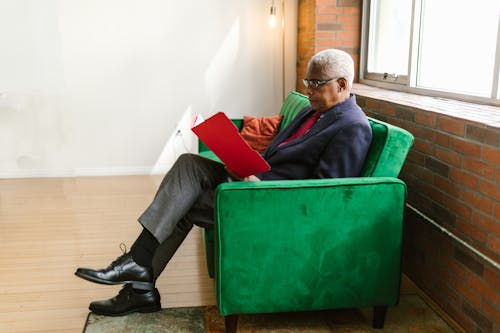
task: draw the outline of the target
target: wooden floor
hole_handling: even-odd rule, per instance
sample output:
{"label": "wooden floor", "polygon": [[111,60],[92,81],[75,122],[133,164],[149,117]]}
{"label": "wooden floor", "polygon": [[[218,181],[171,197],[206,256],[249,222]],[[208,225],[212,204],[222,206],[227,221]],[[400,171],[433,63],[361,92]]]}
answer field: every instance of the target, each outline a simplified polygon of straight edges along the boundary
{"label": "wooden floor", "polygon": [[[102,268],[122,253],[118,245],[123,241],[129,248],[141,229],[136,219],[148,205],[162,178],[155,176],[135,176],[131,177],[102,177],[0,180],[0,332],[66,332],[81,332],[88,312],[88,304],[93,300],[109,298],[117,293],[119,286],[102,286],[85,281],[73,275],[77,267]],[[161,294],[163,307],[173,307],[214,304],[212,280],[208,278],[204,259],[200,228],[194,228],[158,281],[157,286]]]}
{"label": "wooden floor", "polygon": [[[88,304],[93,300],[110,298],[118,292],[120,286],[102,286],[85,281],[73,275],[77,267],[103,268],[122,253],[118,245],[123,242],[130,247],[141,229],[136,219],[149,204],[161,180],[161,176],[132,176],[128,177],[103,177],[24,179],[0,179],[0,333],[14,332],[33,333],[81,332],[88,312]],[[215,304],[212,281],[208,277],[204,260],[201,230],[194,228],[156,284],[160,291],[164,308]],[[414,292],[419,290],[405,277],[402,292]]]}

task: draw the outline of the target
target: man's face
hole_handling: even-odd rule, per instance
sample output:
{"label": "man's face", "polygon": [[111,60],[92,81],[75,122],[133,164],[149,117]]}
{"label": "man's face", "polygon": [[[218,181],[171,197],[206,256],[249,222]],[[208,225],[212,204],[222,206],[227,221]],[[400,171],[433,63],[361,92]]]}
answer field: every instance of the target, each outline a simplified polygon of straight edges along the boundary
{"label": "man's face", "polygon": [[[345,91],[345,86],[346,82],[344,78],[339,78],[327,82],[317,88],[309,87],[307,89],[307,93],[312,109],[319,112],[325,112],[337,104],[344,100],[342,91]],[[321,66],[316,65],[312,65],[308,70],[306,77],[306,80],[328,80],[334,77],[334,75],[325,71]]]}

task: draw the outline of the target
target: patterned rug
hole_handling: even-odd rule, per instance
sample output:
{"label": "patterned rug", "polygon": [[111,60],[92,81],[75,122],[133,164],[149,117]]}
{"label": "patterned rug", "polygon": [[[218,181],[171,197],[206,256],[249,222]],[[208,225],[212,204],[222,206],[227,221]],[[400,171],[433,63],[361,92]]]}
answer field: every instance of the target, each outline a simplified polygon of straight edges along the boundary
{"label": "patterned rug", "polygon": [[[372,309],[329,310],[325,311],[250,315],[240,315],[238,322],[238,333],[258,333],[262,332],[275,333],[328,333],[332,332],[347,333],[362,333],[366,332],[379,333],[407,333],[425,332],[442,333],[455,332],[436,312],[417,295],[411,294],[402,295],[398,306],[389,308],[383,330],[371,329]],[[215,306],[201,307],[164,309],[158,312],[145,314],[136,313],[121,317],[107,317],[89,313],[83,332],[88,333],[157,333],[161,332],[178,333],[224,333],[224,321]]]}

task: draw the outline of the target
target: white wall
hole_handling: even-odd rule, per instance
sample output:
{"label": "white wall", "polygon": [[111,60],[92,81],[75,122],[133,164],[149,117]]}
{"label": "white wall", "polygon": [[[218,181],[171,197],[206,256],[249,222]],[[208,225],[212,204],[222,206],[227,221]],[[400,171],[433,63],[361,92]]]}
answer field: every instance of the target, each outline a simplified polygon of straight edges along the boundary
{"label": "white wall", "polygon": [[[268,115],[278,113],[282,100],[282,36],[281,25],[271,29],[268,24],[270,0],[0,0],[0,178],[23,177],[140,174],[165,172],[179,153],[196,150],[189,126],[193,114],[201,113],[205,118],[218,111],[224,111],[231,117],[246,115]],[[286,0],[286,27],[287,37],[286,72],[286,90],[292,89],[295,81],[296,0]]]}

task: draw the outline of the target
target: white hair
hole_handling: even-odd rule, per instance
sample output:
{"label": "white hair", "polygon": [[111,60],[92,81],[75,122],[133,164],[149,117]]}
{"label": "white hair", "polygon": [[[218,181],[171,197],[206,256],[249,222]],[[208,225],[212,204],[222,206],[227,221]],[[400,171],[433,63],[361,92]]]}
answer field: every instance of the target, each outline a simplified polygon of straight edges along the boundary
{"label": "white hair", "polygon": [[334,77],[342,77],[346,79],[348,84],[348,89],[351,89],[354,78],[354,62],[351,56],[347,52],[337,49],[327,49],[319,52],[314,55],[309,62],[307,68],[309,72],[310,67],[314,65],[320,66],[323,70]]}

